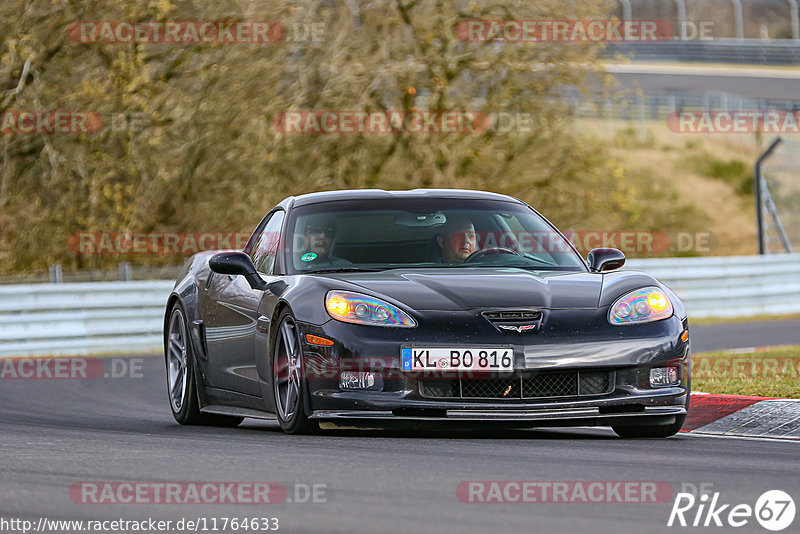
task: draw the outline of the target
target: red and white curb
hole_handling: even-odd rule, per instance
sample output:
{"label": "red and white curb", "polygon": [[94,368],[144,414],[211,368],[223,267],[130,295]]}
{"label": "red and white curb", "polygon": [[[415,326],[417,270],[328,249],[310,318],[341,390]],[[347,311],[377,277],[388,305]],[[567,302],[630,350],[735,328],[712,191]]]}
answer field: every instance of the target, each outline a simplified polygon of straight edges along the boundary
{"label": "red and white curb", "polygon": [[752,437],[800,440],[800,400],[747,396],[704,394],[692,393],[689,412],[681,432],[725,436]]}

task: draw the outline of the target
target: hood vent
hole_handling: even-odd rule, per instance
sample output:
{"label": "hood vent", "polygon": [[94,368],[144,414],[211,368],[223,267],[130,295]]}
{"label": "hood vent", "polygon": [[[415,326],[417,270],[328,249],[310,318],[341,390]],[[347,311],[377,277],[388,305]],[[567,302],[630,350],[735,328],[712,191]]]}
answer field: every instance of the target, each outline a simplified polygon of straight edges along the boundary
{"label": "hood vent", "polygon": [[499,310],[497,311],[488,311],[481,313],[494,327],[503,332],[516,333],[536,333],[540,328],[543,315],[541,311],[535,310]]}

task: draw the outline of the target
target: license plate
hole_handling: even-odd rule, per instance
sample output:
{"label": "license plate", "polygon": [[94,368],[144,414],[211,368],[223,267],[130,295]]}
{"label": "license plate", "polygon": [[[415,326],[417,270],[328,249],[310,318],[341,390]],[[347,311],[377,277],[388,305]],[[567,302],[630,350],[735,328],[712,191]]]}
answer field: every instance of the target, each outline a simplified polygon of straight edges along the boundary
{"label": "license plate", "polygon": [[401,351],[401,367],[403,371],[447,370],[466,371],[513,371],[513,349],[504,347],[494,348],[479,347],[473,348],[453,348],[403,347]]}

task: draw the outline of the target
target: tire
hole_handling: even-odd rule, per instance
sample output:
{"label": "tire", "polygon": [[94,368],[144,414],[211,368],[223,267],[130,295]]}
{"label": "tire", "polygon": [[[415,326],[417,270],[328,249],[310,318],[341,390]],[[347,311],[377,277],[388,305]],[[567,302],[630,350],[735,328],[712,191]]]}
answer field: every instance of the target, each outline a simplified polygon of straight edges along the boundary
{"label": "tire", "polygon": [[306,434],[316,432],[319,428],[318,422],[308,419],[306,412],[308,404],[306,382],[302,375],[302,353],[299,340],[299,330],[296,322],[290,311],[286,309],[280,314],[278,322],[278,328],[272,350],[272,386],[277,418],[282,430],[288,434]]}
{"label": "tire", "polygon": [[617,435],[622,438],[664,438],[672,436],[679,432],[685,421],[686,415],[676,416],[676,422],[668,425],[612,425],[612,428]]}
{"label": "tire", "polygon": [[234,427],[242,422],[243,418],[200,413],[199,406],[194,361],[191,343],[188,334],[189,330],[187,325],[185,311],[180,303],[176,303],[171,310],[167,331],[165,335],[165,357],[167,385],[167,392],[172,414],[176,421],[182,425],[197,425]]}

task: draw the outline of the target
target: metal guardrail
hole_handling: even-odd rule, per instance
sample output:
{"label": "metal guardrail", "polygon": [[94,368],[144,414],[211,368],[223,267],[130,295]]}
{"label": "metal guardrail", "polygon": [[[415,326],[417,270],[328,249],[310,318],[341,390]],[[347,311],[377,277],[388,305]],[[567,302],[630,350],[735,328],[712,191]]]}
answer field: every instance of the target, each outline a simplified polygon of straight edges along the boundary
{"label": "metal guardrail", "polygon": [[725,318],[800,313],[800,254],[775,254],[777,255],[753,256],[649,259],[634,259],[627,262],[624,269],[646,271],[675,291],[681,298],[686,306],[690,319],[695,318]]}
{"label": "metal guardrail", "polygon": [[738,63],[773,65],[797,65],[800,61],[800,42],[795,40],[743,39],[722,38],[711,40],[676,40],[657,42],[623,43],[608,43],[604,51],[604,56],[611,57],[619,53],[630,57],[634,60],[659,61]]}
{"label": "metal guardrail", "polygon": [[0,356],[57,355],[80,355],[114,353],[142,353],[159,351],[162,345],[163,319],[166,301],[174,281],[154,281],[16,285],[0,286]]}
{"label": "metal guardrail", "polygon": [[182,268],[182,264],[176,264],[161,266],[150,266],[132,265],[128,262],[120,262],[116,269],[110,268],[68,270],[57,264],[50,265],[47,271],[31,271],[3,276],[0,280],[0,286],[7,285],[37,284],[44,283],[75,283],[96,282],[141,281],[167,279],[175,279]]}
{"label": "metal guardrail", "polygon": [[[164,307],[173,281],[152,281],[0,286],[0,356],[81,355],[112,353],[138,353],[157,352],[161,350]],[[648,272],[677,292],[685,302],[691,318],[750,316],[766,314],[800,313],[800,254],[727,257],[632,259],[623,268]]]}
{"label": "metal guardrail", "polygon": [[746,111],[778,111],[797,112],[800,108],[800,98],[788,99],[754,99],[716,91],[705,91],[701,93],[650,94],[646,96],[628,95],[622,98],[602,98],[582,95],[578,93],[570,93],[566,100],[572,116],[582,118],[596,118],[618,120],[665,120],[670,114],[684,111],[727,111],[731,110]]}

